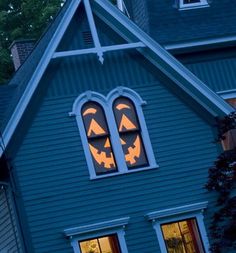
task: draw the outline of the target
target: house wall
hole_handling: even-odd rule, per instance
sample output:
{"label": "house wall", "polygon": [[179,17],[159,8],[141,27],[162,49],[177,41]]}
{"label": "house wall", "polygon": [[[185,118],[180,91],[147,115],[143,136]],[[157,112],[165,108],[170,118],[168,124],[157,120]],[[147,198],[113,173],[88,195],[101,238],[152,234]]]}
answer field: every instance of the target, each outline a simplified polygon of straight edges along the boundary
{"label": "house wall", "polygon": [[203,8],[199,8],[188,10],[180,10],[176,7],[178,0],[168,0],[164,1],[160,0],[146,0],[149,20],[149,30],[152,37],[160,43],[165,44],[203,39],[227,36],[234,36],[236,31],[234,25],[236,17],[236,12],[233,2],[229,0],[219,1],[209,0],[209,7]]}
{"label": "house wall", "polygon": [[[140,54],[132,52],[118,52],[106,53],[103,65],[99,62],[96,55],[75,57],[57,60],[51,63],[40,82],[40,88],[36,93],[18,129],[18,137],[13,161],[13,165],[22,199],[32,241],[34,253],[46,253],[50,252],[65,253],[73,253],[70,242],[63,234],[63,230],[73,227],[95,223],[130,216],[130,221],[126,228],[126,240],[129,253],[141,252],[143,253],[160,252],[156,235],[151,223],[145,219],[144,215],[150,212],[203,201],[209,201],[209,207],[205,213],[205,222],[207,226],[212,214],[215,197],[203,188],[207,180],[208,170],[217,156],[217,148],[214,142],[213,128],[176,96],[165,87],[167,79],[145,59]],[[113,89],[121,85],[130,88],[137,92],[147,103],[143,108],[145,118],[157,164],[159,168],[95,180],[90,179],[79,132],[75,118],[69,116],[74,100],[82,93],[88,90],[96,91],[106,95]],[[70,29],[59,48],[66,48],[69,40],[74,47],[77,42],[81,46],[77,31],[81,28],[72,22]],[[114,43],[113,34],[104,24],[97,22],[100,26],[99,33],[103,43]]]}
{"label": "house wall", "polygon": [[[69,242],[64,238],[62,233],[64,229],[81,225],[94,223],[127,216],[131,216],[131,221],[127,228],[126,236],[128,247],[130,253],[139,251],[144,252],[158,251],[158,245],[155,233],[151,224],[144,219],[144,215],[148,212],[212,199],[204,188],[207,178],[208,168],[212,165],[217,153],[212,128],[182,102],[166,89],[155,73],[150,73],[143,62],[123,54],[112,55],[106,57],[104,65],[100,64],[95,57],[87,57],[81,60],[75,59],[64,60],[59,66],[52,64],[47,73],[54,73],[42,79],[42,85],[49,87],[46,96],[41,102],[37,112],[29,122],[27,131],[14,159],[14,167],[17,172],[35,252],[72,252]],[[78,95],[89,89],[106,94],[112,89],[121,84],[133,89],[147,102],[143,109],[156,160],[160,167],[157,169],[90,181],[87,167],[77,125],[75,119],[68,116],[74,101]]]}
{"label": "house wall", "polygon": [[183,62],[183,64],[197,76],[206,84],[213,90],[216,92],[220,92],[224,91],[235,90],[236,86],[236,50],[235,46],[230,48],[225,48],[206,52],[206,51],[196,53],[192,53],[176,57]]}
{"label": "house wall", "polygon": [[6,186],[1,186],[0,191],[0,252],[3,253],[12,253],[17,252],[21,253],[22,251],[20,244],[19,235],[18,230],[16,224],[16,220],[14,211],[13,206],[10,190],[10,188]]}

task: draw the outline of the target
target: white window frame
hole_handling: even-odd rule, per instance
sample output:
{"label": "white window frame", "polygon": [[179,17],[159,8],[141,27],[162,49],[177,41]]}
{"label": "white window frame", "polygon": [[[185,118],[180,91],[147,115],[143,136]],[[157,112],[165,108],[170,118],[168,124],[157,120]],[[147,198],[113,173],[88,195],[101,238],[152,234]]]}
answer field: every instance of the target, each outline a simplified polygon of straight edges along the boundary
{"label": "white window frame", "polygon": [[181,10],[185,10],[197,8],[209,7],[208,1],[206,0],[200,0],[199,2],[195,3],[184,3],[184,0],[179,0],[179,9]]}
{"label": "white window frame", "polygon": [[[75,101],[73,105],[72,112],[69,113],[70,116],[75,116],[80,134],[83,147],[85,153],[85,157],[87,161],[90,178],[91,180],[114,176],[124,174],[130,173],[139,172],[144,170],[155,169],[159,167],[156,162],[150,139],[147,128],[142,109],[142,106],[147,103],[134,91],[128,88],[120,86],[112,90],[106,97],[99,93],[91,91],[88,91],[80,95]],[[110,133],[112,147],[117,147],[113,150],[117,165],[117,171],[115,172],[102,175],[97,175],[95,170],[91,154],[89,148],[87,137],[84,127],[81,127],[84,125],[83,120],[81,114],[81,109],[84,104],[89,101],[97,102],[103,109],[105,114],[106,119],[110,119],[109,120],[108,128]],[[121,96],[126,97],[132,101],[136,110],[138,120],[139,120],[142,139],[147,158],[148,164],[147,166],[142,167],[129,170],[124,159],[124,155],[120,141],[119,133],[118,133],[113,111],[112,107],[114,100]]]}
{"label": "white window frame", "polygon": [[64,230],[64,235],[68,238],[70,239],[71,245],[73,247],[74,253],[81,253],[80,247],[79,244],[80,241],[88,240],[92,238],[97,238],[105,236],[108,236],[112,234],[116,234],[119,244],[121,252],[122,253],[128,253],[128,251],[125,239],[125,227],[128,223],[130,218],[129,217],[126,217],[118,219],[97,223],[83,226],[75,227],[67,229]]}
{"label": "white window frame", "polygon": [[204,222],[203,210],[207,208],[207,206],[208,202],[199,202],[201,203],[192,204],[163,210],[149,213],[146,216],[148,220],[152,221],[153,227],[156,232],[157,237],[159,244],[161,252],[162,253],[168,253],[166,247],[162,232],[161,226],[167,223],[176,222],[189,219],[195,219],[197,223],[199,234],[202,240],[202,244],[205,251],[205,253],[209,253],[209,243],[205,227]]}

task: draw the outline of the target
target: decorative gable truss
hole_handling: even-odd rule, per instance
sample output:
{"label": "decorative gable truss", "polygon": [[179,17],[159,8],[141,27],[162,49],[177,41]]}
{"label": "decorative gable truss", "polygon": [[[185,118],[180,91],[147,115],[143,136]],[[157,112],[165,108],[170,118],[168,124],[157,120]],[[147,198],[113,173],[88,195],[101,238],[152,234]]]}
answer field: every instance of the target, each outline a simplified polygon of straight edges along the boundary
{"label": "decorative gable truss", "polygon": [[[58,58],[91,54],[97,54],[99,61],[103,64],[104,58],[104,54],[109,51],[126,50],[137,50],[147,59],[173,82],[174,87],[192,99],[197,103],[207,112],[214,117],[228,115],[233,109],[217,95],[188,70],[157,43],[138,27],[116,7],[106,0],[69,0],[64,6],[65,10],[56,29],[51,38],[46,49],[43,53],[41,58],[22,93],[21,97],[9,119],[2,136],[2,141],[7,146],[37,87],[39,82],[43,75],[50,61]],[[94,47],[81,50],[61,51],[57,51],[58,46],[80,4],[84,5],[92,36]],[[128,43],[108,46],[101,45],[94,20],[94,14],[98,17],[122,37]],[[35,50],[40,49],[40,41]],[[4,151],[0,150],[0,157]],[[50,30],[47,32],[50,34]]]}

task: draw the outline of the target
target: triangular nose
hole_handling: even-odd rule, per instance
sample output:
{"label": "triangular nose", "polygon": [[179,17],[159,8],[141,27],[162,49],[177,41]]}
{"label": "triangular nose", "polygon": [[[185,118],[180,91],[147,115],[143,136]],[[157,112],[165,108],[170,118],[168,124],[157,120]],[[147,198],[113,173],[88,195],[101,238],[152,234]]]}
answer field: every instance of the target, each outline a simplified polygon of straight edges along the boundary
{"label": "triangular nose", "polygon": [[104,146],[106,148],[107,148],[111,147],[109,138],[107,138],[105,143]]}

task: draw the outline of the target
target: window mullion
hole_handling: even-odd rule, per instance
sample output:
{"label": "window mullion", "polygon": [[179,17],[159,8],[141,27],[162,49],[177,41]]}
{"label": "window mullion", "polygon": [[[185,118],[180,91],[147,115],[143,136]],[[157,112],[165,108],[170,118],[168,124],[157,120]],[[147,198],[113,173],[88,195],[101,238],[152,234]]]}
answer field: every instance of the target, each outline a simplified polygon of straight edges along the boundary
{"label": "window mullion", "polygon": [[107,120],[109,119],[109,123],[108,126],[110,133],[110,137],[113,148],[114,155],[117,165],[118,171],[122,173],[127,172],[127,167],[124,156],[123,150],[121,145],[120,138],[117,128],[116,122],[113,113],[112,106],[108,106],[105,111],[106,112]]}
{"label": "window mullion", "polygon": [[149,166],[152,167],[157,166],[154,155],[153,150],[151,145],[151,141],[148,133],[148,129],[147,128],[146,123],[141,106],[137,106],[136,104],[137,117],[138,116],[140,127],[140,132],[143,142],[144,147],[146,152],[147,160],[148,158]]}

